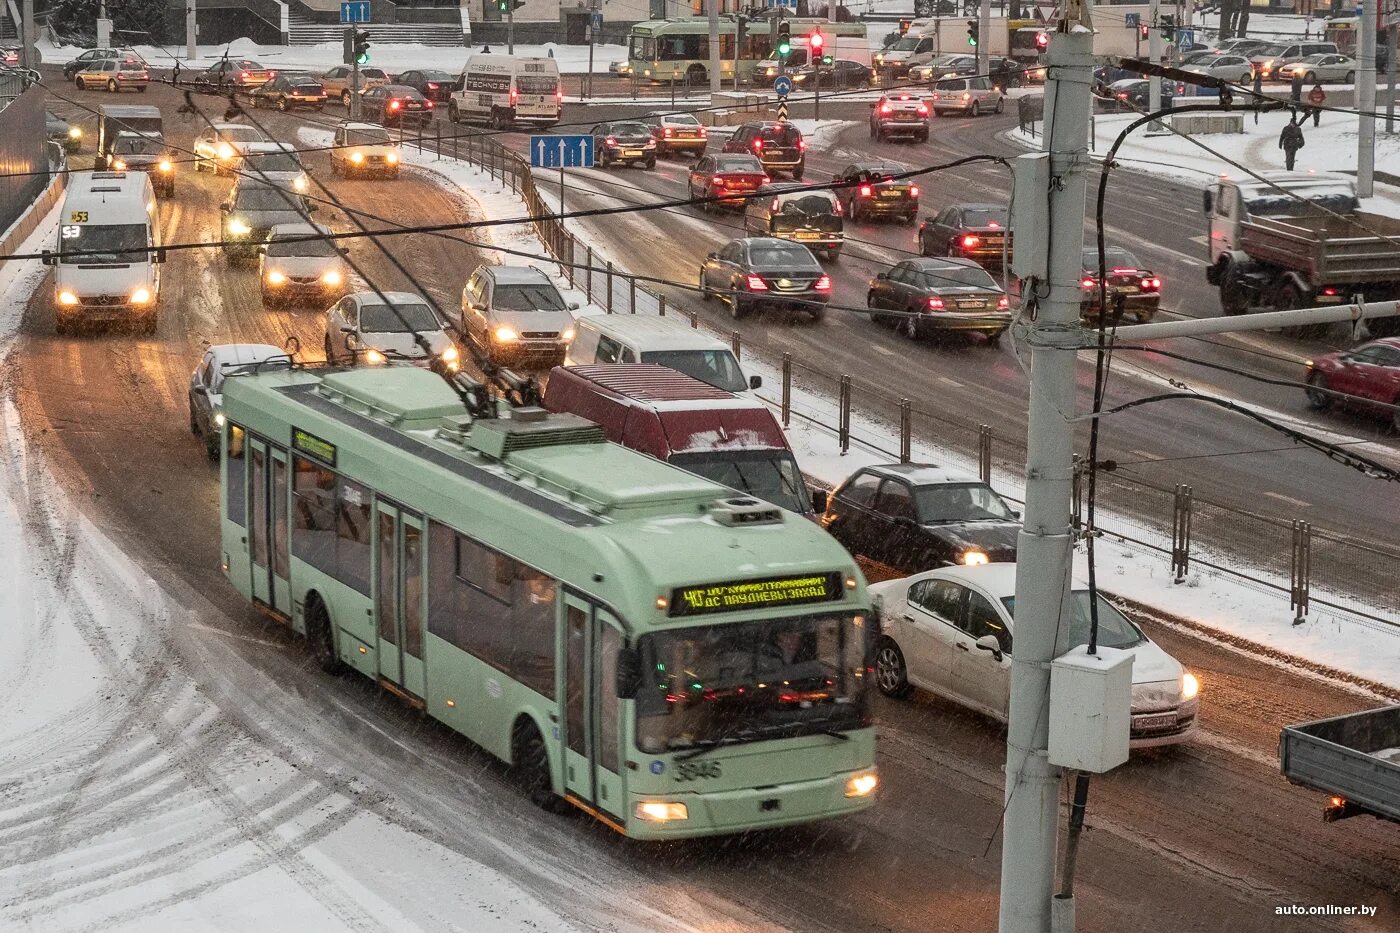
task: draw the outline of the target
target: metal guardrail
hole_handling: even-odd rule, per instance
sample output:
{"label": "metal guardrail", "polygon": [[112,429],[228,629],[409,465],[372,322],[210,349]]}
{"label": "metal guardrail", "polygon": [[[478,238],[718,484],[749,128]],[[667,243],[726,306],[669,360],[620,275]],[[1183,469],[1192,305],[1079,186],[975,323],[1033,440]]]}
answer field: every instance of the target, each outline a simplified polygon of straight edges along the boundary
{"label": "metal guardrail", "polygon": [[[1115,514],[1112,528],[1081,529],[1162,555],[1170,561],[1176,582],[1188,583],[1187,568],[1201,569],[1233,578],[1261,592],[1289,598],[1300,622],[1310,607],[1323,607],[1400,630],[1400,550],[1360,543],[1298,521],[1268,516],[1214,501],[1187,487],[1166,488],[1120,469],[1097,477],[1098,512]],[[997,470],[1019,476],[1024,464],[1025,438],[996,435],[990,426],[947,412],[918,407],[906,399],[846,374],[837,375],[800,363],[784,352],[781,361],[781,398],[769,401],[779,407],[784,428],[795,418],[835,435],[843,455],[854,445],[901,463],[910,461],[914,432],[954,452],[976,454],[979,473],[990,481]],[[621,271],[572,235],[540,194],[529,163],[488,136],[442,134],[439,126],[436,141],[439,154],[475,163],[522,196],[537,233],[571,284],[608,313],[679,314],[694,327],[700,327],[699,315],[668,304],[666,297]],[[850,422],[857,392],[862,399],[864,412],[890,428],[879,436],[866,436]],[[835,399],[829,411],[798,410],[792,403],[795,382],[820,397]],[[740,355],[743,346],[738,332],[718,332]],[[1227,521],[1238,533],[1229,540],[1210,532]],[[1076,483],[1076,515],[1082,515],[1082,483]],[[1312,589],[1322,584],[1330,592],[1349,596],[1320,597]],[[1325,581],[1316,578],[1320,567],[1328,574]],[[419,134],[419,148],[432,142]],[[1238,568],[1235,561],[1249,565],[1249,573]]]}

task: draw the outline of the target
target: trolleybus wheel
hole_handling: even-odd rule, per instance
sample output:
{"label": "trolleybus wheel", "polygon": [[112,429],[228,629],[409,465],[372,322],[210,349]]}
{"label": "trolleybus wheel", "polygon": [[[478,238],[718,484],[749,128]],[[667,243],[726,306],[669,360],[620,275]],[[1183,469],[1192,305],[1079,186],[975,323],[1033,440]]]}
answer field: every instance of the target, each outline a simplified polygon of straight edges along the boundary
{"label": "trolleybus wheel", "polygon": [[543,738],[532,720],[522,717],[514,727],[512,739],[512,761],[520,784],[532,803],[548,812],[561,813],[566,811],[567,805],[563,799],[554,793],[547,750]]}
{"label": "trolleybus wheel", "polygon": [[307,598],[305,614],[306,632],[308,648],[322,671],[333,674],[342,671],[345,666],[336,653],[329,615],[320,597],[314,593]]}

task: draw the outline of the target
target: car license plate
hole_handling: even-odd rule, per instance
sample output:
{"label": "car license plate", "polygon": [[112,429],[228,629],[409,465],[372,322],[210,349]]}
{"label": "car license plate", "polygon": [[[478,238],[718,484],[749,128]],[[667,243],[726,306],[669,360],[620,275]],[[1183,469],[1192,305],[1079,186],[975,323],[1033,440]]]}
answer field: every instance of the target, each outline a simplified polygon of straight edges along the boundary
{"label": "car license plate", "polygon": [[1177,719],[1176,714],[1168,714],[1164,715],[1147,716],[1134,719],[1133,726],[1138,729],[1160,729],[1175,726]]}
{"label": "car license plate", "polygon": [[695,133],[692,131],[680,131],[676,133],[677,138],[691,139],[695,138]]}
{"label": "car license plate", "polygon": [[624,151],[624,157],[639,157],[643,155],[642,150],[636,149],[629,149]]}
{"label": "car license plate", "polygon": [[1125,285],[1118,288],[1119,291],[1125,294],[1133,294],[1139,292],[1139,287],[1134,285]]}
{"label": "car license plate", "polygon": [[903,196],[904,191],[897,189],[882,189],[880,192],[880,197],[887,198],[897,198]]}
{"label": "car license plate", "polygon": [[800,231],[796,233],[796,238],[800,240],[813,240],[821,238],[821,233],[810,231]]}
{"label": "car license plate", "polygon": [[956,302],[956,307],[960,309],[979,309],[984,307],[984,302],[977,300],[969,300],[967,301],[960,301]]}

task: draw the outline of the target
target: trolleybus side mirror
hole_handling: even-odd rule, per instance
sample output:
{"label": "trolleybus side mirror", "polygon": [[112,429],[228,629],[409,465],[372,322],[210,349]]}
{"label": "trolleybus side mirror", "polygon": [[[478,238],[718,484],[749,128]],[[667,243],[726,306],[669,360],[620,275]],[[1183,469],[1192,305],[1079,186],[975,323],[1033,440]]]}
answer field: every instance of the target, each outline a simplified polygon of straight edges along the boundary
{"label": "trolleybus side mirror", "polygon": [[814,512],[819,513],[823,513],[827,510],[829,502],[829,494],[827,490],[821,489],[816,489],[811,492],[811,501]]}
{"label": "trolleybus side mirror", "polygon": [[618,651],[616,677],[616,693],[619,699],[631,699],[636,696],[641,682],[641,662],[640,655],[637,649],[633,647],[623,647]]}

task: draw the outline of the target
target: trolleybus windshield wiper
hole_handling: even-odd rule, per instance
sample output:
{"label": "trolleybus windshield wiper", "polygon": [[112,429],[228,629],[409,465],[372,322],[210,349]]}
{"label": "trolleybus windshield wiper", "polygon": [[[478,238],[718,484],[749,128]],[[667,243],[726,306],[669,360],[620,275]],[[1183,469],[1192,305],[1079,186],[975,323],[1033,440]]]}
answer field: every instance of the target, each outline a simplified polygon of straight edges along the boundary
{"label": "trolleybus windshield wiper", "polygon": [[739,744],[758,736],[758,730],[748,729],[739,731],[725,733],[712,739],[697,739],[692,748],[677,756],[674,760],[678,762],[685,761],[695,758],[723,745]]}

